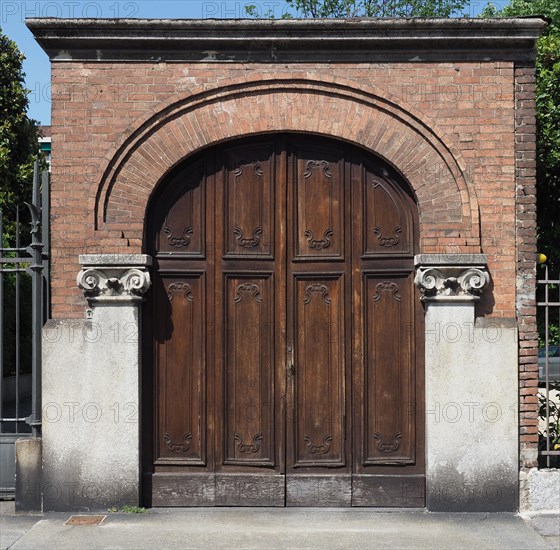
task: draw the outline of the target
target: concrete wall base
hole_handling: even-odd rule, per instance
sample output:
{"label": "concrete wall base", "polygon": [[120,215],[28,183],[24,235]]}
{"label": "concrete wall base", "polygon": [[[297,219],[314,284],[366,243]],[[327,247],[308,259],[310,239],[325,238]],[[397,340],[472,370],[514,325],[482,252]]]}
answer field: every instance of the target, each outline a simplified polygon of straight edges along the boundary
{"label": "concrete wall base", "polygon": [[416,281],[426,305],[426,500],[429,511],[480,512],[513,511],[518,510],[518,425],[517,335],[515,319],[475,319],[475,304],[481,291],[489,282],[484,255],[417,255],[416,262],[418,267]]}
{"label": "concrete wall base", "polygon": [[151,261],[149,257],[138,255],[92,255],[79,257],[84,266],[78,277],[78,283],[84,290],[92,308],[91,320],[49,320],[43,330],[43,511],[74,511],[105,510],[109,507],[140,504],[140,356],[139,345],[141,300],[150,283],[146,267]]}
{"label": "concrete wall base", "polygon": [[[92,320],[66,320],[48,321],[43,336],[43,507],[44,511],[94,510],[140,502],[140,349],[139,344],[141,295],[149,288],[148,257],[92,255],[79,257],[84,267],[77,279],[93,307]],[[516,511],[519,506],[517,331],[515,319],[475,319],[475,304],[479,293],[489,280],[482,255],[422,255],[417,257],[418,270],[416,280],[426,304],[426,497],[428,510],[453,512]],[[544,474],[536,471],[529,479],[528,499],[533,507],[545,505],[532,494],[531,486],[546,486]],[[555,501],[550,495],[547,506]]]}
{"label": "concrete wall base", "polygon": [[[426,417],[427,505],[431,511],[479,512],[516,511],[518,507],[517,351],[515,320],[474,321],[474,308],[467,306],[446,306],[430,304],[426,318],[427,339]],[[447,330],[447,341],[444,335]]]}
{"label": "concrete wall base", "polygon": [[[44,474],[43,481],[43,511],[93,511],[126,504],[137,505],[139,501],[139,358],[136,336],[138,318],[136,308],[102,308],[97,307],[92,320],[59,320],[47,322],[43,330],[43,443]],[[134,342],[126,342],[127,334],[134,334]],[[115,339],[115,331],[122,333]]]}

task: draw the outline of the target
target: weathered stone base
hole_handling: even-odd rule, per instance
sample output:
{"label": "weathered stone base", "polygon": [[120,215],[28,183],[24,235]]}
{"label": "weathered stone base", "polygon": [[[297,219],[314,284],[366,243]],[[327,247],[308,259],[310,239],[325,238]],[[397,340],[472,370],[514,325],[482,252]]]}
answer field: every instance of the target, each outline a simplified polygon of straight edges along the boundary
{"label": "weathered stone base", "polygon": [[518,402],[517,333],[515,319],[475,319],[475,305],[480,291],[489,281],[483,255],[421,255],[416,257],[418,268],[416,280],[426,304],[426,506],[430,511],[471,512],[514,511],[518,509]]}
{"label": "weathered stone base", "polygon": [[15,510],[18,512],[42,512],[42,438],[27,438],[25,439],[19,439],[15,444],[15,482],[16,486],[15,493],[16,497],[15,504]]}
{"label": "weathered stone base", "polygon": [[142,255],[88,255],[79,257],[84,266],[77,279],[93,307],[91,320],[51,320],[43,327],[43,407],[42,411],[43,433],[43,511],[103,510],[110,506],[138,505],[140,497],[140,431],[139,427],[140,359],[139,347],[141,295],[149,288],[149,276],[145,268],[152,259]]}
{"label": "weathered stone base", "polygon": [[560,515],[560,470],[556,469],[543,469],[539,470],[535,468],[520,473],[520,510],[525,512],[540,511],[544,511]]}
{"label": "weathered stone base", "polygon": [[474,321],[473,308],[462,305],[429,304],[426,320],[427,348],[426,409],[427,508],[433,511],[516,511],[518,507],[517,345],[514,320]]}

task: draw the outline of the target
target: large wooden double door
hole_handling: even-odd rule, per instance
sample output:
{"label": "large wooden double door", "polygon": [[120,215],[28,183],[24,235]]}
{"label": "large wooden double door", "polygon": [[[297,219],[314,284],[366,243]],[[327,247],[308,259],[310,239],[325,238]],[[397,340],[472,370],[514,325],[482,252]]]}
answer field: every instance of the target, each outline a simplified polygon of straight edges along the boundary
{"label": "large wooden double door", "polygon": [[223,145],[185,163],[167,178],[152,201],[148,236],[155,261],[154,285],[144,316],[152,335],[146,347],[148,359],[144,379],[144,409],[146,413],[144,476],[146,501],[156,506],[224,505],[269,506],[424,506],[422,317],[413,282],[413,258],[417,236],[416,203],[394,173],[373,156],[344,143],[317,137],[273,134]]}

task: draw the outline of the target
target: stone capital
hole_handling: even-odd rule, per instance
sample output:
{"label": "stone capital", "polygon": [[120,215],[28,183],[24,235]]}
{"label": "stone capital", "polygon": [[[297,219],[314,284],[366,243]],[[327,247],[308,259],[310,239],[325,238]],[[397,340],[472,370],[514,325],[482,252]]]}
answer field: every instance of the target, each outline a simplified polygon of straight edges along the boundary
{"label": "stone capital", "polygon": [[486,264],[486,256],[482,254],[422,254],[415,257],[416,274],[415,283],[421,292],[423,301],[444,302],[470,302],[478,300],[484,289],[488,286],[490,279]]}
{"label": "stone capital", "polygon": [[80,255],[79,260],[82,268],[77,277],[77,284],[83,291],[90,304],[95,305],[103,304],[108,305],[128,304],[142,301],[144,295],[151,286],[151,281],[148,268],[151,264],[151,256],[139,254],[93,254],[91,255]]}

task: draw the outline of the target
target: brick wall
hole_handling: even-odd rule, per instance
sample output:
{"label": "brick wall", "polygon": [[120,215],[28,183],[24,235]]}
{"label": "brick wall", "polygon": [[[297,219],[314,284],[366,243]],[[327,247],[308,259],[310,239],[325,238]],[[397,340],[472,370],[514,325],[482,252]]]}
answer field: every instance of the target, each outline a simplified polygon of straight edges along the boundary
{"label": "brick wall", "polygon": [[[181,154],[212,142],[253,131],[273,131],[277,123],[287,128],[339,134],[345,139],[394,155],[402,172],[409,171],[420,204],[422,252],[486,252],[494,286],[478,309],[480,314],[512,318],[516,313],[516,264],[529,270],[533,214],[520,195],[523,175],[532,186],[531,166],[515,168],[515,158],[529,163],[532,145],[520,133],[514,134],[514,62],[307,64],[284,65],[231,63],[114,63],[54,62],[52,73],[53,98],[52,215],[52,298],[54,318],[83,317],[85,302],[75,283],[79,253],[142,251],[143,209],[154,186]],[[222,103],[217,96],[211,109],[201,110],[194,129],[182,125],[178,131],[158,132],[153,118],[162,108],[166,114],[189,99],[219,92],[226,84],[233,89],[243,83],[267,79],[291,83],[289,93],[279,91],[271,104],[266,101],[267,94],[239,95]],[[116,176],[114,160],[142,130],[145,152],[151,146],[155,158],[146,157],[137,163],[122,164]],[[350,95],[360,90],[362,97],[347,103],[308,84],[312,81],[335,84]],[[517,86],[530,86],[530,70],[516,69]],[[534,133],[529,114],[518,125]],[[100,205],[116,206],[110,213],[95,210]],[[531,312],[517,309],[530,326]],[[409,127],[425,141],[404,135]],[[521,244],[520,256],[516,257],[515,243]],[[424,143],[434,144],[429,153]],[[527,345],[533,342],[527,331]]]}
{"label": "brick wall", "polygon": [[536,130],[535,107],[535,67],[517,65],[515,69],[515,107],[516,207],[517,283],[517,312],[519,347],[520,421],[520,459],[522,468],[536,467],[538,450],[538,365],[537,361],[538,339],[536,320],[536,301],[535,297],[537,237],[536,228]]}

